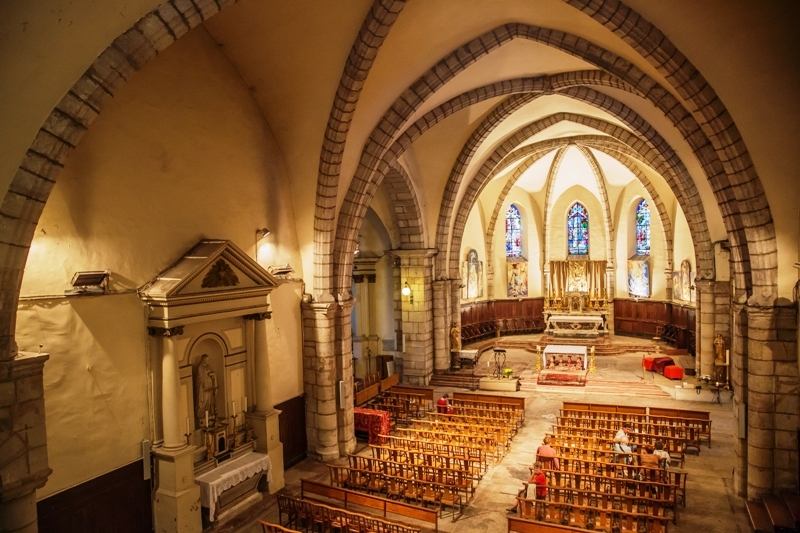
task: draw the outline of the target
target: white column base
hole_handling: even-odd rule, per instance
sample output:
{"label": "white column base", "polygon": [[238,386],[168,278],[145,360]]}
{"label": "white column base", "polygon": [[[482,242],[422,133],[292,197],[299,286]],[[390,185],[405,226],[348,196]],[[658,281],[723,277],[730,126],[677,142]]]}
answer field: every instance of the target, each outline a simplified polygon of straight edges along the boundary
{"label": "white column base", "polygon": [[274,409],[268,412],[250,412],[246,415],[248,424],[253,430],[254,437],[258,440],[255,451],[269,455],[272,468],[272,482],[269,486],[269,493],[274,494],[285,486],[284,475],[283,446],[280,440],[278,416],[281,412]]}
{"label": "white column base", "polygon": [[176,452],[162,449],[154,451],[157,476],[156,480],[158,488],[155,494],[154,511],[155,531],[166,533],[202,533],[200,487],[194,482],[194,472],[193,453],[196,447],[189,446]]}

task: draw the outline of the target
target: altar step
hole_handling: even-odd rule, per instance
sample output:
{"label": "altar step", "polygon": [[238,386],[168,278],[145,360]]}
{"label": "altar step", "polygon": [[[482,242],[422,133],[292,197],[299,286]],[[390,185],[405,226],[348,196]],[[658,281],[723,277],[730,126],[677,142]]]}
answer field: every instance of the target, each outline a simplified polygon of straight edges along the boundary
{"label": "altar step", "polygon": [[626,397],[671,398],[671,396],[660,387],[649,381],[623,381],[599,378],[590,374],[587,379],[584,387],[571,387],[552,385],[538,385],[535,377],[526,379],[522,378],[520,391],[534,393],[538,392],[573,393],[589,395],[602,395]]}

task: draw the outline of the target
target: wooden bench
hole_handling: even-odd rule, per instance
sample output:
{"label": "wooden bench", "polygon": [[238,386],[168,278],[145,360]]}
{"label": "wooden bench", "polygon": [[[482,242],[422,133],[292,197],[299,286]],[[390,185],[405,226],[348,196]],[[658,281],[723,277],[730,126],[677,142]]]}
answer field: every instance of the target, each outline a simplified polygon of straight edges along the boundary
{"label": "wooden bench", "polygon": [[508,533],[583,533],[587,530],[572,527],[538,522],[514,517],[508,517]]}
{"label": "wooden bench", "polygon": [[291,529],[286,528],[280,525],[274,524],[259,520],[259,522],[262,526],[263,533],[300,533],[299,531]]}
{"label": "wooden bench", "polygon": [[307,494],[317,495],[342,502],[345,509],[351,504],[378,510],[386,517],[389,513],[431,524],[434,531],[438,533],[438,515],[437,511],[383,498],[368,495],[345,489],[333,487],[309,480],[301,479],[301,498],[305,499]]}
{"label": "wooden bench", "polygon": [[774,533],[773,524],[768,513],[765,505],[759,501],[753,501],[747,500],[745,503],[752,528],[753,526],[754,533]]}

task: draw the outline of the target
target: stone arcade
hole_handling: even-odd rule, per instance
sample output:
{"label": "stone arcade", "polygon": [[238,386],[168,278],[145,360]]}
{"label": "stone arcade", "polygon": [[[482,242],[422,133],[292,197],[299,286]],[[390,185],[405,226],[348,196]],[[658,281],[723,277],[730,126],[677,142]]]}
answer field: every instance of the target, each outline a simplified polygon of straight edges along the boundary
{"label": "stone arcade", "polygon": [[[0,284],[0,532],[109,530],[113,518],[137,530],[196,532],[202,529],[199,477],[218,466],[205,449],[205,412],[239,459],[248,446],[269,457],[272,482],[259,493],[254,483],[223,505],[226,519],[283,485],[283,468],[308,456],[331,462],[355,450],[353,398],[358,381],[393,366],[405,385],[427,385],[451,366],[451,326],[458,325],[464,345],[541,330],[548,315],[554,327],[581,315],[608,335],[662,336],[695,355],[696,374],[714,374],[714,339],[721,334],[729,351],[735,425],[732,459],[734,492],[743,499],[798,488],[798,339],[796,294],[800,222],[796,153],[800,107],[798,2],[597,0],[376,0],[279,2],[274,0],[131,0],[122,2],[5,2],[0,9]],[[585,286],[569,287],[570,269],[585,268]],[[82,285],[80,273],[104,273],[97,285]]]}

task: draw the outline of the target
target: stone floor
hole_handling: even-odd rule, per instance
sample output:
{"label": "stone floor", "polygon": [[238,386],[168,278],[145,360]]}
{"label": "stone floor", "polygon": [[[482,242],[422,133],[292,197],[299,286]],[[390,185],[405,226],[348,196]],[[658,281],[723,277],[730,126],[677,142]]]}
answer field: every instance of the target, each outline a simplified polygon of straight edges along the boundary
{"label": "stone floor", "polygon": [[[453,533],[506,531],[506,508],[512,504],[516,493],[527,476],[535,452],[563,400],[576,400],[599,403],[616,403],[627,402],[633,405],[709,410],[713,421],[711,448],[703,447],[699,456],[687,455],[685,468],[688,472],[686,509],[680,509],[677,525],[669,524],[672,533],[717,532],[750,532],[743,500],[733,494],[733,431],[734,421],[730,403],[719,404],[708,401],[709,393],[698,397],[706,401],[674,400],[675,383],[649,373],[642,379],[641,354],[631,353],[625,355],[596,358],[597,373],[590,375],[589,382],[616,384],[611,387],[587,385],[586,390],[579,391],[580,387],[548,387],[544,390],[524,386],[522,391],[510,394],[527,397],[525,425],[515,438],[509,454],[496,466],[490,469],[479,485],[473,500],[465,509],[463,516],[453,523],[449,518],[440,519],[440,530]],[[265,497],[264,502],[228,523],[214,528],[215,532],[257,533],[261,531],[257,519],[277,522],[277,509],[274,497]],[[286,472],[286,492],[298,494],[300,478],[329,482],[327,470],[322,463],[308,459]],[[508,362],[535,364],[532,353],[521,350],[508,350]],[[628,390],[636,391],[644,386],[654,393],[640,396],[625,395]],[[523,374],[523,383],[530,383],[531,365]],[[369,453],[369,449],[360,443],[358,453]],[[438,389],[437,395],[453,389]],[[691,357],[682,363],[693,364]]]}

